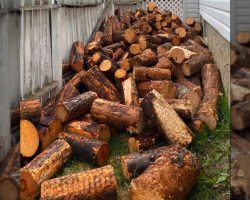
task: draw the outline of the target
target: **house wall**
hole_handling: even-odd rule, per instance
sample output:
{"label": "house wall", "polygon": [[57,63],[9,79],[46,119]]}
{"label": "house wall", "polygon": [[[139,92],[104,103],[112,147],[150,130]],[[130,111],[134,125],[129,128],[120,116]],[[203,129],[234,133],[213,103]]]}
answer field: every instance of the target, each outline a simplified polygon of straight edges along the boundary
{"label": "house wall", "polygon": [[184,21],[187,17],[192,17],[196,20],[200,21],[199,6],[199,0],[184,0],[183,8],[184,12],[183,17]]}

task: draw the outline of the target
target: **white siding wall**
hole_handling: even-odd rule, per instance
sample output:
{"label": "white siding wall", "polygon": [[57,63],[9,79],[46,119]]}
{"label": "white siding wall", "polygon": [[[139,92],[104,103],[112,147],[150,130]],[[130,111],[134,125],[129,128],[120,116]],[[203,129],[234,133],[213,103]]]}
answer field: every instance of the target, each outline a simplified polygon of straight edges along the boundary
{"label": "white siding wall", "polygon": [[203,19],[205,20],[217,30],[223,37],[229,41],[230,41],[230,0],[200,0],[199,9],[200,7],[199,11]]}
{"label": "white siding wall", "polygon": [[184,9],[183,16],[184,14],[183,18],[184,20],[188,17],[192,17],[199,21],[200,20],[199,7],[199,0],[185,0],[183,6],[183,11]]}

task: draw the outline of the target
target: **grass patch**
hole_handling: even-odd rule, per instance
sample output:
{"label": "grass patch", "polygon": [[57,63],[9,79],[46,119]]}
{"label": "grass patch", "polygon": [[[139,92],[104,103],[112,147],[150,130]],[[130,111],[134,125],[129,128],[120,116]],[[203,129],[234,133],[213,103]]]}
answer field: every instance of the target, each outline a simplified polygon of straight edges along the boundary
{"label": "grass patch", "polygon": [[[219,113],[220,121],[216,130],[212,132],[207,129],[204,133],[198,134],[189,148],[192,152],[196,154],[200,161],[202,169],[197,184],[191,192],[187,200],[208,200],[212,199],[219,200],[229,199],[229,166],[230,142],[229,138],[230,134],[230,113],[228,105],[228,100],[226,96],[220,98]],[[111,157],[108,163],[114,167],[115,173],[118,183],[118,200],[128,200],[128,192],[129,182],[123,175],[121,165],[121,156],[129,153],[126,141],[129,135],[126,133],[119,133],[116,137],[112,138],[110,142],[112,153]],[[61,171],[58,176],[74,173],[91,169],[97,167],[92,165],[72,159]]]}

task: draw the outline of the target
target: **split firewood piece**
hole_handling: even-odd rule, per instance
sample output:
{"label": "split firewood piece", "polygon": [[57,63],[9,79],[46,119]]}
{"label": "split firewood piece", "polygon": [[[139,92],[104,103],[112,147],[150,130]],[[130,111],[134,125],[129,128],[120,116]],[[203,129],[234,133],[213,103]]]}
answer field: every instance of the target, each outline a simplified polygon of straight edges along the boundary
{"label": "split firewood piece", "polygon": [[180,47],[175,46],[173,47],[172,47],[170,51],[170,55],[169,55],[172,59],[173,57],[174,62],[177,63],[181,63],[185,60],[189,59],[194,55],[195,55],[197,54],[193,52]]}
{"label": "split firewood piece", "polygon": [[57,140],[52,143],[49,147],[37,156],[28,164],[20,170],[20,195],[21,199],[33,199],[38,195],[40,191],[40,187],[43,181],[47,180],[54,176],[69,159],[72,152],[70,145],[66,141],[62,140]]}
{"label": "split firewood piece", "polygon": [[102,141],[108,142],[111,136],[109,126],[105,124],[100,124],[95,122],[79,121],[72,121],[65,125],[65,130],[76,134],[82,135],[88,138],[94,138],[98,139]]}
{"label": "split firewood piece", "polygon": [[200,36],[195,36],[193,39],[193,41],[205,48],[208,48],[208,45],[207,42],[204,40],[205,39]]}
{"label": "split firewood piece", "polygon": [[204,96],[201,103],[198,113],[198,118],[205,123],[209,128],[213,130],[216,129],[218,120],[219,120],[218,113],[218,108],[219,94],[221,86],[221,82],[219,70],[217,68],[214,64],[207,64],[203,66],[202,71],[202,81]]}
{"label": "split firewood piece", "polygon": [[117,50],[119,48],[124,49],[125,47],[125,45],[123,41],[119,41],[121,42],[114,43],[110,45],[104,47],[106,48],[103,49],[111,49],[113,51]]}
{"label": "split firewood piece", "polygon": [[10,113],[11,123],[11,127],[18,125],[19,125],[20,121],[20,104],[19,106],[11,108]]}
{"label": "split firewood piece", "polygon": [[159,45],[162,44],[162,40],[156,37],[154,37],[148,34],[143,34],[145,35],[140,35],[138,39],[138,41],[146,41],[150,43],[157,44]]}
{"label": "split firewood piece", "polygon": [[143,113],[141,108],[132,106],[125,105],[114,102],[109,101],[102,99],[96,99],[93,104],[90,112],[92,120],[97,121],[97,122],[111,125],[118,128],[125,128],[129,126],[132,126],[136,128],[136,133],[141,133],[144,126],[143,121]]}
{"label": "split firewood piece", "polygon": [[[170,152],[166,155],[161,155],[153,164],[148,167],[144,173],[135,179],[131,182],[129,191],[131,200],[153,200],[172,199],[186,199],[188,194],[196,183],[200,170],[200,166],[197,159],[191,152],[184,148],[181,149],[177,151]],[[178,177],[178,179],[175,178]]]}
{"label": "split firewood piece", "polygon": [[194,135],[187,125],[186,125],[176,112],[167,102],[162,95],[155,90],[150,91],[141,103],[141,107],[142,107],[146,115],[153,121],[154,121],[157,126],[157,127],[161,133],[163,133],[167,141],[168,141],[172,144],[178,144],[184,146],[186,146],[192,142]]}
{"label": "split firewood piece", "polygon": [[39,122],[41,115],[41,111],[42,107],[39,99],[33,99],[35,100],[31,100],[21,101],[20,104],[20,118],[22,119],[26,119],[30,121],[35,124]]}
{"label": "split firewood piece", "polygon": [[214,63],[213,58],[210,53],[205,53],[207,54],[202,54],[188,60],[183,63],[182,67],[182,71],[185,76],[190,76],[197,73],[201,70],[203,65],[210,63]]}
{"label": "split firewood piece", "polygon": [[78,117],[84,114],[89,112],[93,102],[98,97],[96,93],[92,91],[88,91],[90,92],[87,92],[77,96],[71,100],[63,103],[57,106],[56,110],[56,114],[57,118],[61,120],[64,123],[77,118]]}
{"label": "split firewood piece", "polygon": [[136,83],[133,77],[130,77],[128,78],[122,82],[123,90],[124,101],[125,105],[132,106],[139,106],[139,98],[137,89],[136,84]]}
{"label": "split firewood piece", "polygon": [[168,42],[163,44],[162,44],[157,47],[157,52],[158,56],[159,56],[164,53],[170,51],[170,50],[173,46],[172,43]]}
{"label": "split firewood piece", "polygon": [[18,143],[17,145],[11,148],[3,162],[1,167],[0,188],[0,199],[7,200],[15,199],[19,199],[20,185],[20,176],[19,172],[20,168],[20,146]]}
{"label": "split firewood piece", "polygon": [[88,89],[93,91],[97,93],[98,95],[98,97],[106,99],[112,101],[119,101],[119,93],[117,89],[105,76],[100,70],[97,66],[94,66],[85,73],[82,78],[82,82],[88,87]]}
{"label": "split firewood piece", "polygon": [[141,54],[134,56],[131,60],[130,58],[129,64],[130,62],[130,67],[139,66],[151,66],[155,65],[158,61],[158,58],[156,54],[150,49],[148,49],[144,50]]}
{"label": "split firewood piece", "polygon": [[39,145],[42,150],[46,149],[52,142],[53,144],[52,136],[50,132],[50,129],[47,127],[40,125],[38,125],[37,128],[39,139]]}
{"label": "split firewood piece", "polygon": [[191,103],[190,100],[186,99],[168,99],[166,100],[169,105],[174,109],[183,120],[189,120],[193,119],[194,115],[196,114],[194,109],[193,108]]}
{"label": "split firewood piece", "polygon": [[205,129],[205,123],[199,119],[195,117],[196,118],[192,119],[190,123],[188,124],[191,130],[196,133],[203,133]]}
{"label": "split firewood piece", "polygon": [[236,38],[237,42],[242,45],[248,45],[250,42],[250,32],[239,32],[238,34],[237,32]]}
{"label": "split firewood piece", "polygon": [[[141,53],[141,48],[139,44],[132,44],[131,46],[130,44],[129,51],[132,55],[136,55]],[[144,50],[143,48],[142,50]]]}
{"label": "split firewood piece", "polygon": [[157,140],[159,136],[159,133],[157,132],[149,132],[147,133],[138,135],[134,137],[132,137],[128,139],[128,143],[129,151],[132,152],[138,152],[142,150],[146,150],[151,148],[155,145]]}
{"label": "split firewood piece", "polygon": [[65,139],[65,140],[71,147],[73,155],[77,157],[79,159],[102,166],[106,163],[110,156],[110,149],[108,143],[92,138],[88,138],[82,135],[72,133],[68,132],[62,132],[58,135],[60,139]]}
{"label": "split firewood piece", "polygon": [[124,37],[125,41],[131,44],[132,44],[136,41],[138,37],[134,29],[130,27],[131,28],[126,29],[124,33]]}
{"label": "split firewood piece", "polygon": [[148,4],[147,8],[149,12],[153,12],[156,7],[157,9],[157,3],[155,2],[148,2]]}
{"label": "split firewood piece", "polygon": [[195,22],[194,29],[197,33],[201,33],[202,29],[203,29],[202,24],[201,22]]}
{"label": "split firewood piece", "polygon": [[127,179],[132,178],[138,177],[140,175],[158,158],[162,155],[165,154],[169,154],[169,152],[176,151],[182,147],[175,145],[172,145],[168,146],[160,147],[156,148],[129,154],[121,157],[122,166],[123,172],[123,174]]}
{"label": "split firewood piece", "polygon": [[113,42],[113,27],[111,18],[106,18],[103,25],[103,32],[107,41],[107,44],[112,44]]}
{"label": "split firewood piece", "polygon": [[185,86],[191,90],[197,93],[200,97],[201,99],[203,95],[203,93],[200,85],[197,85],[187,79],[183,77],[179,78],[174,82],[181,84]]}
{"label": "split firewood piece", "polygon": [[176,89],[175,84],[171,81],[163,80],[165,81],[150,81],[142,82],[138,83],[138,88],[139,96],[143,98],[144,97],[152,90],[155,90],[161,94],[166,99],[175,99],[176,97]]}
{"label": "split firewood piece", "polygon": [[250,102],[248,101],[244,101],[236,104],[231,107],[231,120],[232,126],[234,130],[242,130],[250,127],[249,121],[250,119]]}
{"label": "split firewood piece", "polygon": [[165,69],[169,69],[171,71],[171,75],[174,74],[175,74],[176,70],[176,68],[172,62],[166,57],[161,57],[158,62],[155,66],[155,68]]}
{"label": "split firewood piece", "polygon": [[201,97],[195,92],[191,90],[185,86],[181,84],[177,83],[175,83],[176,88],[177,88],[176,92],[177,96],[177,99],[188,99],[191,103],[193,108],[194,114],[196,114],[198,110],[201,100]]}
{"label": "split firewood piece", "polygon": [[154,68],[140,67],[138,66],[133,68],[133,76],[136,81],[141,81],[158,80],[171,80],[171,71],[168,69]]}
{"label": "split firewood piece", "polygon": [[117,200],[117,182],[115,176],[113,167],[110,165],[103,167],[82,172],[68,175],[48,180],[42,183],[41,188],[41,200],[45,200],[74,199],[87,199],[92,200],[96,199],[109,200]]}
{"label": "split firewood piece", "polygon": [[249,99],[250,97],[250,89],[249,89],[245,87],[240,86],[233,83],[231,83],[231,102],[243,101]]}
{"label": "split firewood piece", "polygon": [[71,53],[70,63],[71,67],[73,70],[78,72],[82,70],[83,69],[84,61],[84,45],[82,41],[77,41],[73,43],[73,45]]}
{"label": "split firewood piece", "polygon": [[38,148],[39,144],[39,138],[38,133],[36,128],[30,121],[26,120],[22,119],[24,120],[20,120],[20,152],[22,156],[27,157],[32,157],[36,152]]}
{"label": "split firewood piece", "polygon": [[193,17],[187,17],[186,20],[186,24],[189,26],[194,26],[195,25],[195,21]]}
{"label": "split firewood piece", "polygon": [[175,29],[175,33],[178,34],[181,39],[182,39],[186,38],[187,34],[187,32],[185,28],[181,27]]}
{"label": "split firewood piece", "polygon": [[119,48],[115,50],[113,54],[113,58],[112,59],[116,62],[120,60],[124,54],[125,52],[120,48]]}
{"label": "split firewood piece", "polygon": [[179,36],[173,34],[165,33],[163,34],[158,34],[157,33],[156,38],[162,39],[164,43],[165,42],[170,42],[175,46],[179,46],[179,45],[181,41],[179,37]]}

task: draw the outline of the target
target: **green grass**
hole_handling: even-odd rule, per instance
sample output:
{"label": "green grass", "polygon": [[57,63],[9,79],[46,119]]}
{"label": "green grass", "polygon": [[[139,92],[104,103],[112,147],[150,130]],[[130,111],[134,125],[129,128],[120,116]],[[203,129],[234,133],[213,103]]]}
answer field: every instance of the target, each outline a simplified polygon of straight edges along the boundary
{"label": "green grass", "polygon": [[[189,195],[188,200],[208,200],[212,199],[219,200],[224,200],[229,199],[229,164],[230,142],[229,138],[230,134],[230,113],[228,105],[228,100],[224,95],[220,100],[219,111],[220,121],[216,130],[212,132],[208,130],[196,136],[193,143],[190,145],[189,149],[196,154],[200,161],[201,165],[201,172],[196,185]],[[129,181],[125,179],[122,173],[121,162],[121,156],[129,153],[126,141],[129,135],[126,133],[120,133],[110,141],[110,146],[112,150],[112,154],[109,163],[114,167],[116,176],[118,183],[118,200],[128,200],[128,193]],[[73,159],[62,169],[58,176],[74,173],[94,168],[95,166]]]}

